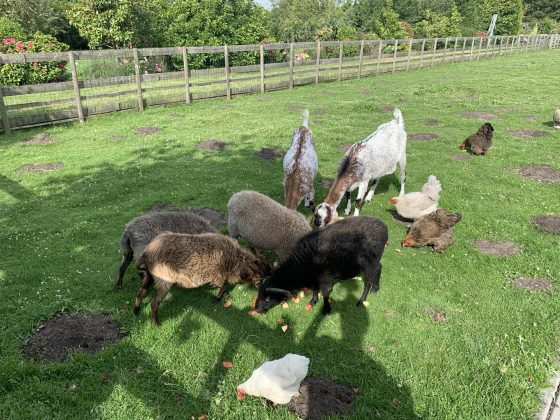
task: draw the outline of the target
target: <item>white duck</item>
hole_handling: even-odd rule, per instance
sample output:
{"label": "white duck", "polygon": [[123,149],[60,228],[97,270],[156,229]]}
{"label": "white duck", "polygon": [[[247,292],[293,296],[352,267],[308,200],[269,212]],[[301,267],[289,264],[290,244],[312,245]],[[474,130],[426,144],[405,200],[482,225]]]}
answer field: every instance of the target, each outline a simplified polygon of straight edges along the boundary
{"label": "white duck", "polygon": [[400,197],[394,197],[390,199],[390,202],[395,205],[396,210],[399,215],[404,218],[415,220],[424,215],[432,213],[438,209],[439,194],[442,190],[441,185],[435,176],[430,175],[427,182],[423,187],[421,192],[413,192],[405,194]]}
{"label": "white duck", "polygon": [[250,378],[245,382],[237,386],[237,396],[239,400],[243,400],[246,394],[264,397],[278,404],[286,404],[290,401],[292,397],[298,393],[301,382],[307,374],[309,362],[307,357],[289,353],[280,359],[265,362],[258,368],[254,370]]}

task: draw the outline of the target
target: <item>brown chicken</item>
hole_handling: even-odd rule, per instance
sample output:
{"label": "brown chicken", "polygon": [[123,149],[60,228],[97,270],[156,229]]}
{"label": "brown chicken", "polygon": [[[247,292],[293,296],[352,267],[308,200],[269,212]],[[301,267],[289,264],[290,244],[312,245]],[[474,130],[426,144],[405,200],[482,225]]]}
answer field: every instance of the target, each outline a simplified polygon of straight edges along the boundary
{"label": "brown chicken", "polygon": [[423,216],[414,222],[401,244],[406,247],[414,247],[433,246],[434,251],[438,252],[442,252],[453,243],[453,227],[462,217],[460,213],[449,213],[442,209],[438,210],[430,214]]}
{"label": "brown chicken", "polygon": [[460,145],[460,149],[464,150],[470,148],[471,152],[476,155],[484,155],[492,145],[492,141],[493,133],[494,129],[490,123],[486,123],[480,127],[476,133],[471,135]]}

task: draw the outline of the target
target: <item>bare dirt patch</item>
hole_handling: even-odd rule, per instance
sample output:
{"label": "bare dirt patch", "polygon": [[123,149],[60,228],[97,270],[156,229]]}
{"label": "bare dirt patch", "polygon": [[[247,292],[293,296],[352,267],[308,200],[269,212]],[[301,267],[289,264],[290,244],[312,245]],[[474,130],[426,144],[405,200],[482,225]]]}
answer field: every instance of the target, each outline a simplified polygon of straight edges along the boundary
{"label": "bare dirt patch", "polygon": [[548,136],[549,134],[548,132],[540,130],[529,130],[531,129],[527,130],[508,131],[509,134],[515,137],[522,138],[539,138]]}
{"label": "bare dirt patch", "polygon": [[321,185],[327,188],[330,188],[334,182],[334,179],[330,178],[325,178],[320,181],[320,183]]}
{"label": "bare dirt patch", "polygon": [[543,215],[539,216],[535,216],[532,218],[532,222],[540,227],[543,231],[554,234],[560,235],[560,217],[551,215]]}
{"label": "bare dirt patch", "polygon": [[480,93],[474,92],[472,92],[467,95],[467,97],[468,99],[473,100],[478,100],[480,97],[481,96]]}
{"label": "bare dirt patch", "polygon": [[539,119],[540,118],[536,115],[527,115],[522,117],[525,118],[523,119],[530,121],[538,121]]}
{"label": "bare dirt patch", "polygon": [[230,104],[221,104],[216,107],[216,108],[221,109],[230,109],[234,108],[234,106]]}
{"label": "bare dirt patch", "polygon": [[557,170],[547,165],[526,165],[518,168],[518,175],[541,182],[546,183],[560,183],[560,171]]}
{"label": "bare dirt patch", "polygon": [[393,112],[395,108],[394,106],[389,105],[385,105],[379,108],[380,113],[381,112]]}
{"label": "bare dirt patch", "polygon": [[354,144],[352,143],[346,143],[338,145],[336,149],[339,151],[345,152]]}
{"label": "bare dirt patch", "polygon": [[447,320],[445,311],[441,310],[428,309],[426,312],[430,318],[434,321],[439,323],[448,321]]}
{"label": "bare dirt patch", "polygon": [[305,107],[300,105],[290,105],[288,108],[289,110],[294,111],[301,111],[305,109]]}
{"label": "bare dirt patch", "polygon": [[510,281],[516,287],[534,292],[554,292],[554,285],[552,281],[548,279],[536,278],[538,279],[532,278],[521,277]]}
{"label": "bare dirt patch", "polygon": [[69,357],[72,352],[79,349],[93,354],[109,346],[126,335],[121,330],[120,324],[100,314],[84,313],[76,314],[59,314],[43,323],[36,331],[34,335],[23,345],[22,352],[27,358],[38,361],[47,362],[62,361]]}
{"label": "bare dirt patch", "polygon": [[351,388],[326,378],[316,377],[306,377],[302,382],[299,391],[299,395],[293,398],[288,405],[289,410],[296,414],[300,419],[319,420],[327,416],[345,415],[351,412],[353,403],[356,397],[355,391]]}
{"label": "bare dirt patch", "polygon": [[434,133],[415,133],[407,136],[407,140],[414,141],[426,141],[433,140],[438,138],[438,135]]}
{"label": "bare dirt patch", "polygon": [[451,156],[451,159],[458,161],[466,161],[471,159],[471,156],[469,155],[461,155],[455,154]]}
{"label": "bare dirt patch", "polygon": [[228,143],[221,140],[213,139],[208,139],[198,144],[197,147],[200,150],[215,150],[220,151],[226,148],[228,144]]}
{"label": "bare dirt patch", "polygon": [[126,140],[127,138],[127,136],[119,135],[113,135],[109,138],[113,141],[117,141]]}
{"label": "bare dirt patch", "polygon": [[311,114],[316,115],[323,115],[328,114],[329,111],[326,109],[322,108],[318,108],[311,112]]}
{"label": "bare dirt patch", "polygon": [[440,121],[436,119],[426,119],[424,122],[425,125],[430,126],[440,126],[444,124]]}
{"label": "bare dirt patch", "polygon": [[368,88],[360,88],[359,91],[359,93],[365,94],[370,92],[370,89]]}
{"label": "bare dirt patch", "polygon": [[52,171],[59,170],[64,168],[64,163],[60,162],[53,162],[55,163],[32,164],[25,165],[16,170],[20,173],[41,172],[47,172]]}
{"label": "bare dirt patch", "polygon": [[211,208],[187,208],[185,209],[209,221],[211,225],[217,229],[226,226],[226,219],[225,215],[221,212]]}
{"label": "bare dirt patch", "polygon": [[168,202],[163,202],[159,203],[156,203],[150,206],[145,209],[145,212],[155,212],[172,211],[177,210],[177,206],[176,208],[172,203]]}
{"label": "bare dirt patch", "polygon": [[521,247],[511,242],[500,242],[485,240],[478,240],[473,243],[481,252],[485,254],[490,255],[501,257],[507,257],[515,255],[521,251]]}
{"label": "bare dirt patch", "polygon": [[501,118],[495,114],[491,112],[483,111],[471,111],[469,112],[464,112],[460,113],[461,116],[468,119],[487,120],[496,120]]}
{"label": "bare dirt patch", "polygon": [[53,142],[57,139],[56,138],[45,133],[38,133],[33,137],[29,139],[22,142],[23,145],[47,144],[49,144]]}
{"label": "bare dirt patch", "polygon": [[269,147],[265,147],[255,154],[259,157],[264,160],[273,160],[277,158],[285,156],[284,155],[284,153],[274,148]]}
{"label": "bare dirt patch", "polygon": [[144,127],[140,127],[135,129],[136,133],[140,134],[144,134],[148,135],[157,133],[161,131],[162,130],[161,127],[155,126],[148,126]]}

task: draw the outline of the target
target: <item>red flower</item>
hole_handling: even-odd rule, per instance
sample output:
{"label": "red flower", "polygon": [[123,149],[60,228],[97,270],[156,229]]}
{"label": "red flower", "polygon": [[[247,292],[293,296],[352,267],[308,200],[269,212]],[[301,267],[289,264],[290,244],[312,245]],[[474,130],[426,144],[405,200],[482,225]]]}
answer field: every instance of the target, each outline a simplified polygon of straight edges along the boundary
{"label": "red flower", "polygon": [[33,41],[27,41],[26,43],[27,47],[31,47],[33,45]]}
{"label": "red flower", "polygon": [[16,45],[16,50],[19,51],[23,51],[24,47],[23,46],[23,42],[19,41]]}
{"label": "red flower", "polygon": [[8,45],[15,42],[17,40],[14,38],[3,38],[3,43],[6,45]]}
{"label": "red flower", "polygon": [[62,69],[66,68],[65,67],[64,63],[59,63],[58,66],[58,68]]}

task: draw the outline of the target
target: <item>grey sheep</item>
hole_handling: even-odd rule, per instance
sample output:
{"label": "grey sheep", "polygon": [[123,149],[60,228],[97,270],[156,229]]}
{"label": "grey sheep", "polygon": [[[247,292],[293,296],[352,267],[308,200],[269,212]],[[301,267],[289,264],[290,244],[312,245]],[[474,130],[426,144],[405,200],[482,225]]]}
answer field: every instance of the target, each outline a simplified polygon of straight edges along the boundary
{"label": "grey sheep", "polygon": [[151,303],[151,314],[153,326],[159,325],[158,310],[161,301],[167,294],[174,284],[184,288],[195,288],[208,284],[220,288],[215,300],[219,302],[227,291],[227,287],[241,281],[256,283],[269,273],[269,264],[263,256],[256,256],[242,249],[235,240],[224,235],[212,233],[194,235],[175,233],[164,233],[157,236],[147,247],[136,263],[136,267],[143,276],[142,285],[137,294],[134,307],[134,314],[138,316],[141,301],[148,290],[154,283],[157,293]]}
{"label": "grey sheep", "polygon": [[126,225],[120,241],[120,245],[123,253],[123,258],[119,270],[118,278],[114,288],[117,290],[122,288],[122,280],[125,273],[134,256],[140,256],[149,243],[158,235],[164,232],[168,232],[194,234],[206,233],[208,232],[217,233],[216,229],[210,225],[208,221],[188,211],[172,211],[164,212],[152,213],[136,217]]}
{"label": "grey sheep", "polygon": [[228,203],[228,227],[230,236],[236,238],[240,237],[246,240],[256,254],[258,248],[275,252],[281,264],[287,258],[298,240],[311,229],[310,225],[303,215],[294,210],[288,209],[265,195],[254,191],[243,191],[233,194]]}

